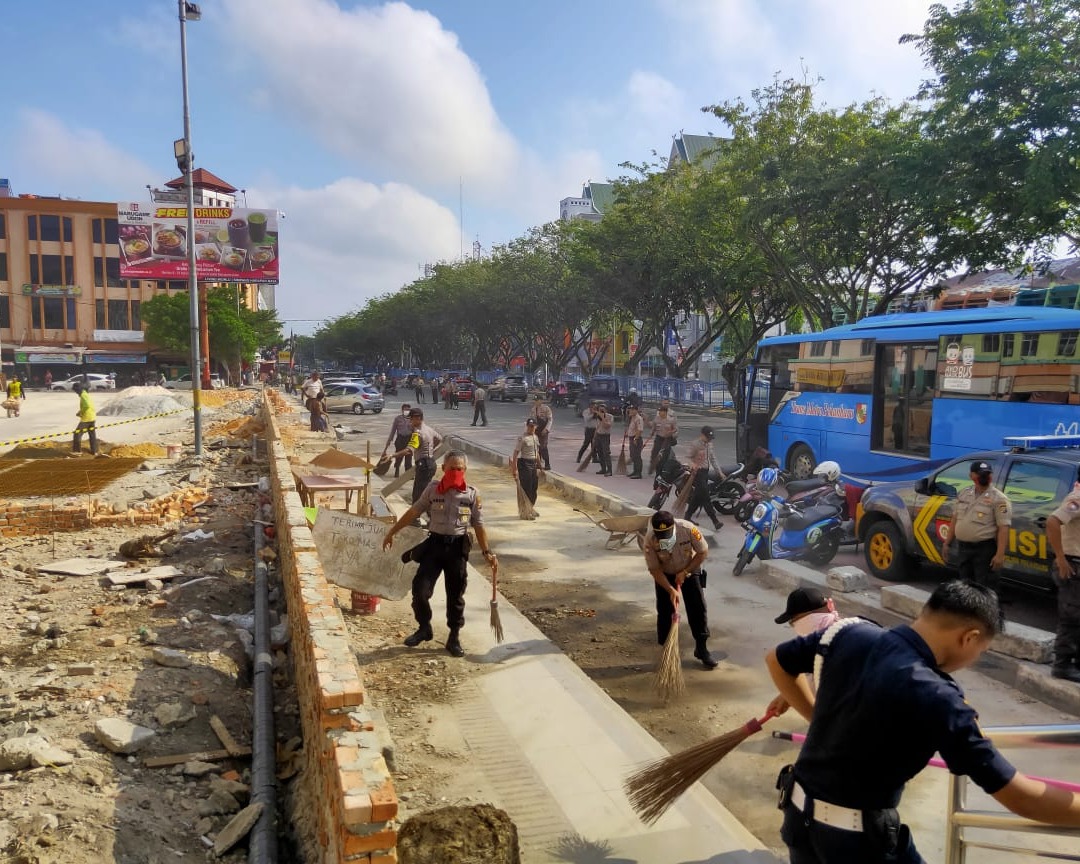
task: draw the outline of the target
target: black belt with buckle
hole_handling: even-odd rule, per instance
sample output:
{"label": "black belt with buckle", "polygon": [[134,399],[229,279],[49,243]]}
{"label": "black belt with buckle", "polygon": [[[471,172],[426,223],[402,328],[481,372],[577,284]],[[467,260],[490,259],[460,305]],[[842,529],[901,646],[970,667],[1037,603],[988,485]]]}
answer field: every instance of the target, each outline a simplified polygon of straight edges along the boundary
{"label": "black belt with buckle", "polygon": [[993,544],[996,546],[997,539],[993,538],[976,541],[964,541],[962,540],[958,541],[960,545],[964,546],[973,547],[981,546],[989,544]]}
{"label": "black belt with buckle", "polygon": [[449,535],[433,533],[428,536],[434,542],[449,545],[460,542],[465,538],[466,534],[454,535]]}

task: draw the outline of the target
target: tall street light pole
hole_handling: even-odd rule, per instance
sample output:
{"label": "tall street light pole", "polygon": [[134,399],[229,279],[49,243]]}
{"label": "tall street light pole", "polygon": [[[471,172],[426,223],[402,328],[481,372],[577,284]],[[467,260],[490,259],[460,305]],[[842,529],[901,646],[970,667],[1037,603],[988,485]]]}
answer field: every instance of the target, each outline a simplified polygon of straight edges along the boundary
{"label": "tall street light pole", "polygon": [[191,378],[192,382],[195,456],[202,455],[201,390],[201,380],[202,366],[200,356],[199,300],[197,283],[194,217],[193,159],[192,155],[186,43],[186,21],[201,19],[199,7],[194,3],[178,0],[182,70],[184,138],[173,143],[180,169],[184,172],[187,201],[187,242],[189,277],[189,306],[191,349]]}

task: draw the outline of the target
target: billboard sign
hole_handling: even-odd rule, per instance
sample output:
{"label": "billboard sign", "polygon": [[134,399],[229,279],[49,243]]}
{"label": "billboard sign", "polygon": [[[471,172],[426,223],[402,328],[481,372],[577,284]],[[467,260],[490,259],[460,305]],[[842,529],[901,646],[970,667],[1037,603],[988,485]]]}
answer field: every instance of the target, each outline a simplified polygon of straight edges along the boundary
{"label": "billboard sign", "polygon": [[277,283],[279,279],[279,232],[277,211],[217,206],[196,206],[194,214],[194,237],[188,237],[186,206],[163,203],[130,202],[118,204],[118,217],[121,279],[184,280],[188,278],[189,242],[195,250],[197,280],[216,282]]}

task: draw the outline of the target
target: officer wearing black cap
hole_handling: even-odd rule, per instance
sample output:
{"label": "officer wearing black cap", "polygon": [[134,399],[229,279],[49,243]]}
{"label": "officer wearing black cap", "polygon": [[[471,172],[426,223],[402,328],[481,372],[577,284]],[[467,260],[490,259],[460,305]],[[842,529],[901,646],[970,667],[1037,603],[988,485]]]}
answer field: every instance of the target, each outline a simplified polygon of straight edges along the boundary
{"label": "officer wearing black cap", "polygon": [[702,427],[698,438],[690,446],[690,463],[694,470],[693,481],[694,485],[686,516],[691,522],[698,509],[703,508],[712,521],[715,531],[723,527],[712,505],[709,495],[709,486],[710,472],[714,469],[719,470],[715,463],[715,459],[712,449],[712,442],[714,438],[714,429],[707,425]]}
{"label": "officer wearing black cap", "polygon": [[[782,837],[795,864],[923,864],[907,826],[901,824],[897,810],[905,783],[920,772],[937,750],[953,774],[966,775],[1004,807],[1029,818],[1058,825],[1080,825],[1080,794],[1050,786],[1019,773],[981,732],[977,715],[950,674],[974,664],[1004,626],[997,595],[982,585],[955,579],[937,586],[914,622],[887,630],[862,619],[842,619],[826,630],[785,642],[768,653],[766,660],[771,677],[783,697],[810,723],[806,740],[794,765],[785,768],[778,779],[783,815]],[[819,668],[816,698],[812,701],[799,686],[800,677]]]}
{"label": "officer wearing black cap", "polygon": [[394,457],[404,456],[411,451],[415,464],[414,479],[411,499],[412,503],[416,503],[427,486],[434,477],[436,470],[434,451],[442,442],[441,436],[423,422],[424,414],[422,409],[413,406],[409,413],[411,432],[405,447],[395,452]]}
{"label": "officer wearing black cap", "polygon": [[685,600],[688,621],[696,646],[694,655],[709,670],[719,665],[711,656],[707,647],[709,633],[704,591],[702,566],[707,556],[708,546],[699,529],[687,520],[676,520],[670,512],[661,510],[653,514],[643,548],[646,563],[655,584],[658,644],[663,645],[667,638],[680,596]]}
{"label": "officer wearing black cap", "polygon": [[997,591],[1000,583],[999,571],[1003,564],[1011,522],[1011,504],[1006,495],[992,485],[992,467],[987,461],[977,460],[970,464],[970,474],[973,485],[960,491],[955,502],[953,517],[948,534],[943,541],[942,554],[947,561],[948,548],[954,539],[958,546],[956,563],[960,578],[971,580]]}

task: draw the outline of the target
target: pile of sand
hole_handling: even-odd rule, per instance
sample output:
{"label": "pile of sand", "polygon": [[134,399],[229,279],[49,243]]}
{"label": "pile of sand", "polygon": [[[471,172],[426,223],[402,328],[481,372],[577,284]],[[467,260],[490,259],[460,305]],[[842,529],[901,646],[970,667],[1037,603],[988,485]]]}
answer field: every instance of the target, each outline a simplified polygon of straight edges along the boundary
{"label": "pile of sand", "polygon": [[163,414],[188,409],[188,405],[165,388],[156,386],[135,386],[126,388],[96,413],[100,416],[111,417],[144,417],[156,414]]}

